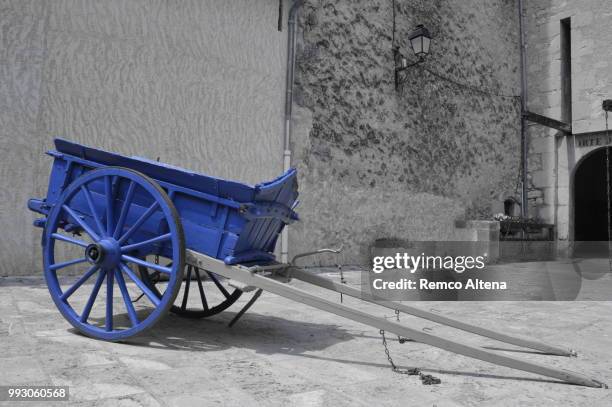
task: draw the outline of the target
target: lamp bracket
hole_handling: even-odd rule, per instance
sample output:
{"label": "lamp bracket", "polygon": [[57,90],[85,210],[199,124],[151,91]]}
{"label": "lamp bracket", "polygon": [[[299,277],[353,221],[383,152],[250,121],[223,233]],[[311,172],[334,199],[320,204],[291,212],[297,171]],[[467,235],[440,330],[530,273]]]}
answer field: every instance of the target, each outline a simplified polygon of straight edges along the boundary
{"label": "lamp bracket", "polygon": [[[395,90],[397,91],[402,83],[406,82],[407,78],[406,74],[402,75],[401,73],[409,68],[413,67],[424,62],[425,60],[422,56],[412,63],[408,64],[405,66],[398,66],[398,59],[396,56],[396,65],[394,70],[395,78]],[[402,57],[398,50],[398,52],[399,58],[403,58]]]}

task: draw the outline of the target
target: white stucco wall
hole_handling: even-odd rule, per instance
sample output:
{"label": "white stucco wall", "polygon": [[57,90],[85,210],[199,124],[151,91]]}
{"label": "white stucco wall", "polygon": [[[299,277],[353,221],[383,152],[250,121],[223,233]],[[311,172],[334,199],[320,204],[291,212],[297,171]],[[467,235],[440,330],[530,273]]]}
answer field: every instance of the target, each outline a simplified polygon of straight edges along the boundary
{"label": "white stucco wall", "polygon": [[58,136],[128,155],[139,155],[223,177],[254,183],[275,177],[282,172],[282,145],[286,41],[286,30],[277,32],[278,0],[184,0],[180,1],[124,0],[62,0],[46,1],[10,0],[0,3],[0,172],[2,182],[0,201],[0,221],[2,226],[0,276],[40,273],[40,231],[30,225],[35,216],[26,209],[27,198],[44,196],[51,159],[42,153],[52,147],[52,138]]}

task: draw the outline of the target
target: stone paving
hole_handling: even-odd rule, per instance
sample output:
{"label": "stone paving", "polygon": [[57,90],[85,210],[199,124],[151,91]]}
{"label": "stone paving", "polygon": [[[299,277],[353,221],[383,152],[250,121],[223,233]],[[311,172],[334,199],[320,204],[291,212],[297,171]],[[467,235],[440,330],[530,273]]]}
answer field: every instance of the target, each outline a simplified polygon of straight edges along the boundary
{"label": "stone paving", "polygon": [[[123,343],[109,343],[87,338],[76,333],[54,307],[42,278],[0,278],[0,385],[70,385],[71,401],[43,405],[110,406],[372,406],[581,406],[612,406],[612,391],[574,386],[455,355],[418,343],[399,344],[393,336],[389,343],[396,364],[407,367],[417,366],[443,380],[441,385],[423,386],[416,376],[397,375],[389,369],[377,330],[265,293],[237,325],[231,329],[226,326],[249,295],[227,311],[208,320],[187,320],[170,314],[145,336]],[[578,350],[579,358],[554,357],[528,352],[404,315],[402,322],[462,341],[497,349],[503,353],[583,373],[612,385],[612,302],[580,302],[507,302],[417,303],[422,308],[434,308],[467,321],[521,335],[528,335],[550,343],[564,345]],[[390,319],[395,317],[392,312],[345,298],[345,303]],[[349,273],[349,283],[357,283],[359,275]],[[326,298],[339,300],[338,295],[328,293]]]}

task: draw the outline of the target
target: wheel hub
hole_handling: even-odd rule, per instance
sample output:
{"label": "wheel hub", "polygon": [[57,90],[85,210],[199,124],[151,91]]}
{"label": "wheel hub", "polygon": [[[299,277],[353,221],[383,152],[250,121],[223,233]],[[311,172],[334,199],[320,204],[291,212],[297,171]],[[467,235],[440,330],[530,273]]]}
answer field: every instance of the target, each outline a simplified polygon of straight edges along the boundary
{"label": "wheel hub", "polygon": [[93,264],[97,264],[101,263],[104,257],[104,253],[102,248],[99,244],[95,243],[94,244],[90,244],[85,250],[85,255],[88,261]]}
{"label": "wheel hub", "polygon": [[107,269],[112,269],[118,266],[121,258],[120,246],[116,240],[109,238],[98,241],[100,242],[89,244],[85,250],[85,256],[88,262],[92,264],[96,264]]}

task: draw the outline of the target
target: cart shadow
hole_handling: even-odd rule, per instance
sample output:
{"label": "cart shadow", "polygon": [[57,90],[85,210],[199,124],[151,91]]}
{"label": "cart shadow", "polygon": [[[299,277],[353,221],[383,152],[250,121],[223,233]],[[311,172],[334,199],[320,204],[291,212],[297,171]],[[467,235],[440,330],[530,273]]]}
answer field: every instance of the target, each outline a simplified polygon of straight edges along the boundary
{"label": "cart shadow", "polygon": [[[216,317],[203,320],[191,320],[172,315],[156,325],[154,330],[147,336],[136,337],[123,342],[126,345],[182,351],[218,351],[233,348],[249,349],[261,354],[282,354],[329,362],[389,369],[389,364],[314,355],[309,352],[325,349],[335,345],[348,342],[356,338],[381,339],[376,336],[352,332],[342,328],[338,325],[295,321],[252,312],[244,316],[237,325],[229,329],[228,324],[237,313],[226,312]],[[573,385],[552,379],[492,374],[418,366],[423,372],[457,376],[516,381]],[[399,366],[411,368],[415,366]]]}
{"label": "cart shadow", "polygon": [[131,338],[121,342],[128,345],[163,349],[167,350],[212,351],[238,347],[254,350],[258,353],[269,354],[281,353],[299,354],[309,351],[321,350],[340,343],[346,342],[364,335],[355,334],[335,324],[300,322],[268,315],[253,313],[246,314],[237,324],[230,328],[228,324],[237,313],[227,311],[214,317],[200,320],[182,318],[172,314],[156,324],[154,329],[149,331],[148,335]]}

